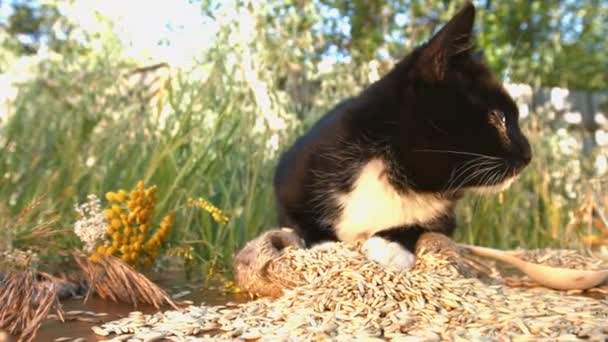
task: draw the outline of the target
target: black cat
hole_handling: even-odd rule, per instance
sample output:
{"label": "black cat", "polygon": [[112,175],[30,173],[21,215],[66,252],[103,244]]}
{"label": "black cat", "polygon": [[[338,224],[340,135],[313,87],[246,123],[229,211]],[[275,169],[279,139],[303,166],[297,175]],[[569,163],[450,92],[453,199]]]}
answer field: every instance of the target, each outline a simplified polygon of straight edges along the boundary
{"label": "black cat", "polygon": [[464,190],[499,191],[505,189],[531,160],[531,147],[518,126],[518,107],[486,66],[474,56],[472,38],[475,8],[469,3],[429,41],[400,61],[388,74],[355,97],[345,100],[324,116],[281,157],[274,180],[280,225],[296,229],[308,246],[325,241],[365,241],[363,248],[368,258],[388,267],[400,270],[410,269],[414,263],[413,251],[418,238],[425,231],[435,231],[450,235],[455,227],[454,206]]}

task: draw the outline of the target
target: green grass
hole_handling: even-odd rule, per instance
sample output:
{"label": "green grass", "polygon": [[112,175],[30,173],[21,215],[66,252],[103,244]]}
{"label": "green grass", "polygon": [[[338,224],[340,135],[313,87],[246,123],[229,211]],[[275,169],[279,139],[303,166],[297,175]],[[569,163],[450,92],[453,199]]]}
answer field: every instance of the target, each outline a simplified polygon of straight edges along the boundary
{"label": "green grass", "polygon": [[[70,68],[70,60],[55,64],[47,71],[40,67],[36,80],[21,87],[14,112],[1,129],[1,146],[0,175],[4,175],[0,189],[0,228],[18,249],[32,246],[19,237],[29,234],[42,213],[54,212],[57,218],[55,228],[64,232],[53,237],[66,248],[78,245],[76,236],[65,233],[75,222],[74,204],[84,201],[87,194],[94,193],[101,197],[108,191],[132,188],[141,178],[149,185],[158,185],[157,222],[164,213],[177,208],[175,225],[169,241],[170,246],[192,242],[201,261],[224,264],[229,260],[233,251],[274,221],[270,172],[274,161],[264,147],[269,133],[252,134],[256,116],[255,110],[243,108],[243,100],[249,96],[247,89],[237,82],[227,83],[221,81],[228,72],[220,62],[206,66],[210,73],[206,80],[188,80],[183,72],[173,73],[162,99],[165,103],[151,106],[120,88],[117,81],[130,66],[126,64],[94,63],[88,70],[82,60],[75,60],[80,68]],[[226,211],[231,220],[226,226],[217,225],[202,209],[184,207],[189,197],[203,197]],[[38,196],[44,196],[43,201],[17,230],[14,226],[20,211]],[[161,109],[167,112],[166,120],[161,120]]]}

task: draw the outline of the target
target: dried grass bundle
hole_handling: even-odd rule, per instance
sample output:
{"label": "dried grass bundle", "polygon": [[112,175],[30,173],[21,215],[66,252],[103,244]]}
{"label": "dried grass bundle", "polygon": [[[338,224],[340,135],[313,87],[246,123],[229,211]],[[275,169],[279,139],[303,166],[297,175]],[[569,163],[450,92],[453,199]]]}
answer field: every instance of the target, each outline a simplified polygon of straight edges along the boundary
{"label": "dried grass bundle", "polygon": [[283,289],[295,287],[304,283],[300,274],[290,269],[279,269],[284,264],[275,262],[274,261],[280,258],[283,252],[289,248],[303,248],[303,243],[299,237],[290,229],[281,229],[277,230],[271,230],[264,233],[259,237],[247,243],[245,247],[235,256],[233,263],[234,275],[236,283],[244,290],[254,296],[261,296],[280,297],[283,293]]}
{"label": "dried grass bundle", "polygon": [[140,273],[113,256],[102,255],[94,262],[90,260],[87,256],[80,254],[74,254],[75,261],[86,276],[89,283],[89,291],[87,298],[93,292],[97,293],[102,299],[111,299],[112,301],[130,303],[136,307],[139,303],[150,304],[159,309],[163,304],[168,304],[174,308],[178,308],[164,290],[163,290]]}
{"label": "dried grass bundle", "polygon": [[40,326],[45,319],[52,308],[56,306],[58,315],[62,317],[61,309],[57,298],[57,287],[53,281],[46,279],[41,281],[36,277],[39,275],[31,271],[9,273],[0,283],[0,325],[0,329],[6,330],[10,334],[18,336],[20,341],[29,341],[33,340]]}

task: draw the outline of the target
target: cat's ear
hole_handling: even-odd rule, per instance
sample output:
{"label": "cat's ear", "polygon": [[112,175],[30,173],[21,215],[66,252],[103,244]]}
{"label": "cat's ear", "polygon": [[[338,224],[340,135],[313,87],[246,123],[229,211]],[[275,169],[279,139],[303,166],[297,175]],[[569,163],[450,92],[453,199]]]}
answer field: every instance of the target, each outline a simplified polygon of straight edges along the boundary
{"label": "cat's ear", "polygon": [[439,32],[438,31],[422,49],[421,53],[418,60],[418,66],[424,79],[430,82],[439,81],[443,79],[449,65],[449,59],[459,55],[470,53],[472,46],[472,32],[475,15],[475,8],[472,3],[468,2]]}

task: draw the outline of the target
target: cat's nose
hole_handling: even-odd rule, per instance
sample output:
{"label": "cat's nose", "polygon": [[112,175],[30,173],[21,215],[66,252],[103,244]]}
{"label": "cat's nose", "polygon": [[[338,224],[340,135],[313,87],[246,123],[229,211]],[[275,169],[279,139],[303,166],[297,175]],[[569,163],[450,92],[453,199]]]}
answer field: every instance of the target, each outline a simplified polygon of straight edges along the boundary
{"label": "cat's nose", "polygon": [[514,165],[516,170],[521,170],[531,162],[532,158],[532,151],[531,146],[526,136],[518,129],[517,129],[510,132],[511,144],[511,160]]}

